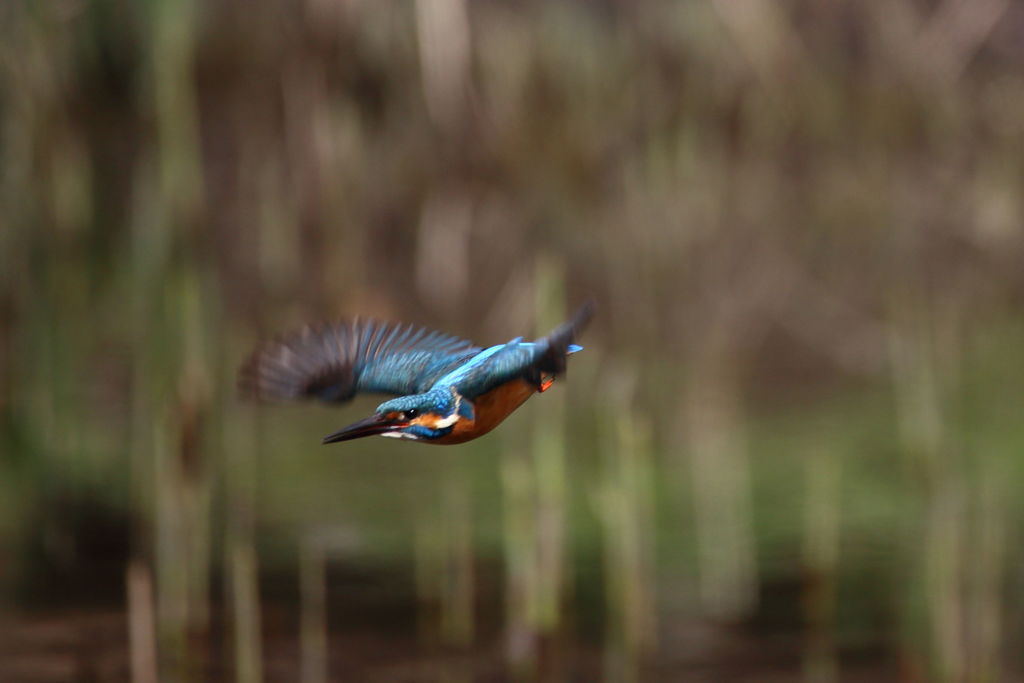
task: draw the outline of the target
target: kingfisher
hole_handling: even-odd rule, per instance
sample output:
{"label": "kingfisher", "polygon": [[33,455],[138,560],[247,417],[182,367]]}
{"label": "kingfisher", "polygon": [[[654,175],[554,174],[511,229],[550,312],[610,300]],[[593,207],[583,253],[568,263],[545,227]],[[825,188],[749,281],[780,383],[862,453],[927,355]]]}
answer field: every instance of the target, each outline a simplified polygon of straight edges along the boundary
{"label": "kingfisher", "polygon": [[587,301],[567,321],[546,336],[528,343],[521,337],[484,349],[469,341],[413,325],[356,318],[306,327],[259,346],[242,366],[239,377],[242,396],[264,400],[316,399],[333,404],[346,403],[360,393],[381,393],[396,396],[380,404],[373,415],[325,436],[321,443],[328,444],[376,435],[434,444],[456,444],[475,439],[491,431],[535,393],[544,393],[565,370],[567,356],[583,349],[573,342],[592,316],[593,304]]}

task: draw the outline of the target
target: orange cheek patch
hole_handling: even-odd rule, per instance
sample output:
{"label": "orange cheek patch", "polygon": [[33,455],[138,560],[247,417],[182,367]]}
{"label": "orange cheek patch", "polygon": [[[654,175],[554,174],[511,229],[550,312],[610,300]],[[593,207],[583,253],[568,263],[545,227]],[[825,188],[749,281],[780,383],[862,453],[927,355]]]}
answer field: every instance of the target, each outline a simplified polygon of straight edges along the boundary
{"label": "orange cheek patch", "polygon": [[409,424],[420,425],[432,429],[437,429],[439,423],[443,420],[440,415],[432,413],[427,413],[413,419]]}

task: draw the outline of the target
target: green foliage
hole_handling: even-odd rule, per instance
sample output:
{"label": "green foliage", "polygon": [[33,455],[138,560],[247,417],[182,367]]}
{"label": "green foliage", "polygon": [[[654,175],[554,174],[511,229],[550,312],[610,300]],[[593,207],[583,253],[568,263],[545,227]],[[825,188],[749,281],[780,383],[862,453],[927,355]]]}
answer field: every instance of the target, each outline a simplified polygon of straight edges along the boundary
{"label": "green foliage", "polygon": [[[501,602],[472,565],[504,555],[509,601],[525,591],[532,606],[508,611],[545,637],[601,632],[560,613],[592,618],[604,598],[609,651],[625,654],[608,673],[628,680],[642,656],[680,665],[672,635],[715,619],[806,631],[805,669],[824,679],[858,648],[895,652],[907,668],[949,680],[993,680],[1019,673],[1014,614],[1021,608],[1013,533],[1024,512],[1013,492],[1024,483],[1019,397],[1024,240],[1021,18],[998,2],[978,3],[969,17],[949,3],[685,2],[418,3],[163,0],[144,2],[10,2],[0,8],[0,555],[0,578],[14,602],[29,603],[31,579],[75,567],[80,505],[122,516],[125,551],[154,573],[159,645],[182,677],[195,665],[183,633],[210,623],[212,575],[226,575],[234,618],[259,612],[258,572],[294,575],[303,552],[305,606],[332,562],[421,568],[426,601],[439,600],[446,642],[480,644],[470,602]],[[529,403],[493,436],[442,453],[386,440],[321,449],[319,436],[373,409],[373,399],[342,409],[242,406],[234,395],[235,368],[259,337],[305,320],[354,313],[415,321],[488,344],[537,330],[590,294],[600,309],[566,382]],[[258,623],[236,632],[239,671],[260,677]],[[324,615],[314,603],[303,628],[323,639]],[[337,548],[321,540],[350,534],[359,541]],[[652,655],[654,622],[669,636]]]}

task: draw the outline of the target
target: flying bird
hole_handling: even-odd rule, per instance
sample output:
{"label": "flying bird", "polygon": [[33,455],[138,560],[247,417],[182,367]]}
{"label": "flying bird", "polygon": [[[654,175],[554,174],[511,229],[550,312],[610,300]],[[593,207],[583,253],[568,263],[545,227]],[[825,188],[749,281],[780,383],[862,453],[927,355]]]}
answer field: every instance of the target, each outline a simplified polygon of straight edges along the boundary
{"label": "flying bird", "polygon": [[459,444],[489,433],[533,394],[546,391],[557,376],[565,373],[567,356],[582,349],[574,340],[592,316],[593,306],[588,301],[571,318],[548,335],[529,343],[519,338],[484,349],[468,341],[412,325],[357,318],[303,328],[258,347],[241,368],[239,384],[243,396],[265,400],[314,399],[339,404],[350,401],[357,393],[381,393],[396,396],[380,404],[373,415],[323,437],[324,444],[376,435],[436,444]]}

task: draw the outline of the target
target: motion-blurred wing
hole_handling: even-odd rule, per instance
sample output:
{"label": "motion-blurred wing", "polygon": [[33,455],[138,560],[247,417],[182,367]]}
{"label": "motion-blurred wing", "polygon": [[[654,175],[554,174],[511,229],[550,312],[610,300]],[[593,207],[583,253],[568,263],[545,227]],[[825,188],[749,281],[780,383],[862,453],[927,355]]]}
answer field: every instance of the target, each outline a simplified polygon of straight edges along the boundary
{"label": "motion-blurred wing", "polygon": [[423,392],[435,379],[480,351],[471,342],[415,326],[356,319],[308,327],[265,344],[256,350],[241,368],[239,384],[242,396],[270,400],[313,398],[330,402],[347,402],[357,393],[383,393],[401,395]]}
{"label": "motion-blurred wing", "polygon": [[466,372],[459,375],[455,383],[460,393],[469,398],[478,396],[519,376],[536,385],[540,385],[543,377],[560,375],[565,372],[567,355],[581,349],[573,343],[593,315],[593,303],[587,302],[566,322],[548,335],[531,343],[524,343],[517,339],[512,341],[479,363],[469,363]]}

